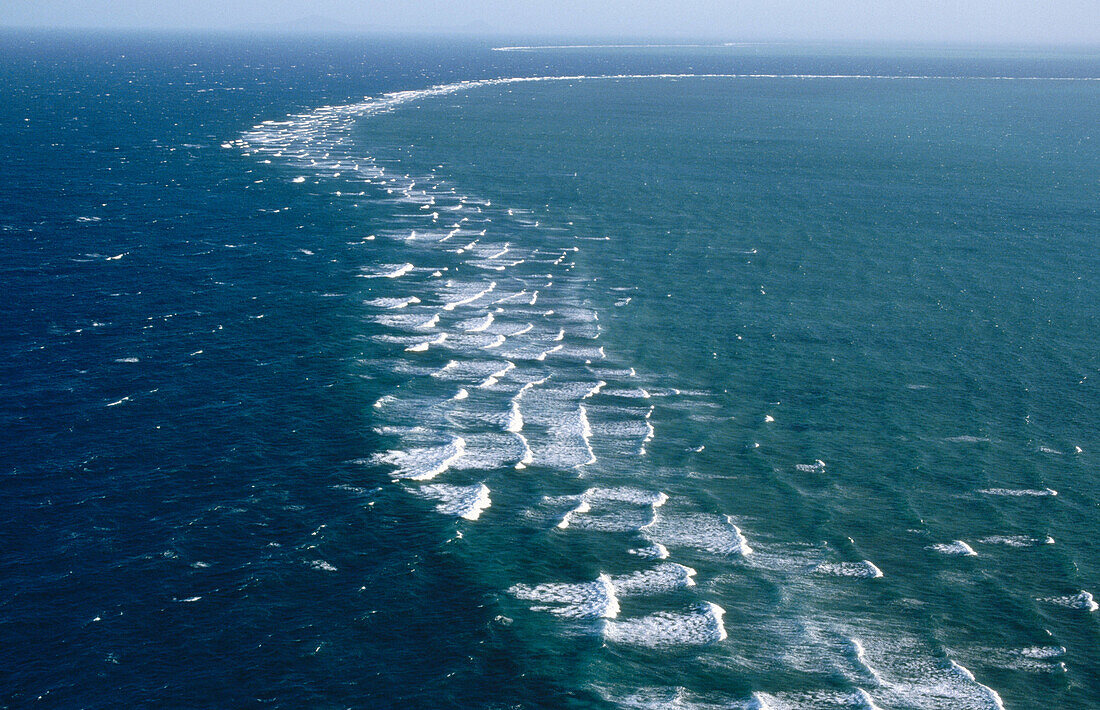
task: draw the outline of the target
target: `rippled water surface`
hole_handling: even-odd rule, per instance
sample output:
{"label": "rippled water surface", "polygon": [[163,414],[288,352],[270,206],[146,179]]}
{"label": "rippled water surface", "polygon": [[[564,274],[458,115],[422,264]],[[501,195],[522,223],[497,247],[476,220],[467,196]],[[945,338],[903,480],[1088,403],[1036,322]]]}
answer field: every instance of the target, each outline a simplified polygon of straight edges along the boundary
{"label": "rippled water surface", "polygon": [[0,65],[0,144],[8,158],[0,207],[7,300],[0,314],[5,445],[1,703],[114,708],[123,703],[181,706],[635,708],[1079,708],[1099,703],[1097,580],[1098,228],[1100,62],[1087,55],[954,56],[724,47],[491,51],[492,43],[10,34]]}

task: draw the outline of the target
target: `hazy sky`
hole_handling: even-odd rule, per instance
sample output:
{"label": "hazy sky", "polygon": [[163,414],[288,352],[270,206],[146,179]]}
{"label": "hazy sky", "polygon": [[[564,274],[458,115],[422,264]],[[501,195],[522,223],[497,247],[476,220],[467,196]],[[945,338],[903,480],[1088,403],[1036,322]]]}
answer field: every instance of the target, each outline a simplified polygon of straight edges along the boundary
{"label": "hazy sky", "polygon": [[676,2],[632,0],[278,0],[0,0],[0,25],[63,27],[230,28],[259,25],[293,28],[476,32],[520,36],[692,37],[734,40],[851,40],[936,42],[1081,43],[1100,44],[1100,0],[680,0]]}

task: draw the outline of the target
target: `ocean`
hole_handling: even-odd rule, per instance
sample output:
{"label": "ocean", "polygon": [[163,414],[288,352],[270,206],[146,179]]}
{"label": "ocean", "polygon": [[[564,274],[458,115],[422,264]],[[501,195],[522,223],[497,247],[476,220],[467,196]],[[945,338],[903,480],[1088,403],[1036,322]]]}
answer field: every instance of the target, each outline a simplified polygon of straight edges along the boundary
{"label": "ocean", "polygon": [[999,709],[1100,707],[1100,517],[1100,339],[1100,55],[1096,51],[759,45],[510,47],[480,39],[6,32],[0,47],[0,231],[5,247],[0,328],[3,449],[0,567],[0,707],[39,707]]}

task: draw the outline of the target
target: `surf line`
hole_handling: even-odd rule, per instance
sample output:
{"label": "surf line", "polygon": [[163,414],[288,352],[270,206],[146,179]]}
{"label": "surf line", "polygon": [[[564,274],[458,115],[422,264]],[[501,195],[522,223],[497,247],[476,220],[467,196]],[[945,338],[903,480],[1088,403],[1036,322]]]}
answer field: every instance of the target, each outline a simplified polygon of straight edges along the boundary
{"label": "surf line", "polygon": [[264,121],[243,134],[242,138],[234,143],[224,143],[223,148],[248,147],[251,140],[259,144],[259,148],[271,148],[272,134],[285,137],[287,128],[300,121],[309,122],[315,129],[319,124],[344,124],[362,117],[391,111],[401,105],[425,98],[443,96],[480,88],[525,83],[587,81],[667,79],[744,79],[823,80],[884,80],[905,81],[928,80],[951,81],[971,80],[976,81],[1100,81],[1100,77],[1072,77],[895,74],[807,74],[785,73],[653,73],[649,74],[618,74],[505,77],[462,81],[436,85],[425,88],[390,92],[377,97],[365,97],[362,101],[341,105],[326,105],[307,113],[291,115],[289,121]]}

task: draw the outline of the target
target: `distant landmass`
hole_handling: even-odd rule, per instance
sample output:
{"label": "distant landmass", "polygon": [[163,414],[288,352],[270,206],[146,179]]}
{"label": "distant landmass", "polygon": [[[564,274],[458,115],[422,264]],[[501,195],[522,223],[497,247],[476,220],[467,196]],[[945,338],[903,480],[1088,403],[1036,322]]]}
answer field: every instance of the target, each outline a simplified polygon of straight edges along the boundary
{"label": "distant landmass", "polygon": [[427,24],[417,27],[413,27],[390,24],[382,20],[376,23],[351,23],[329,16],[317,14],[311,14],[288,21],[276,22],[260,22],[235,25],[230,29],[261,32],[288,33],[346,33],[350,34],[369,33],[391,33],[414,34],[444,32],[450,34],[485,34],[497,31],[481,23],[473,22],[459,25]]}

